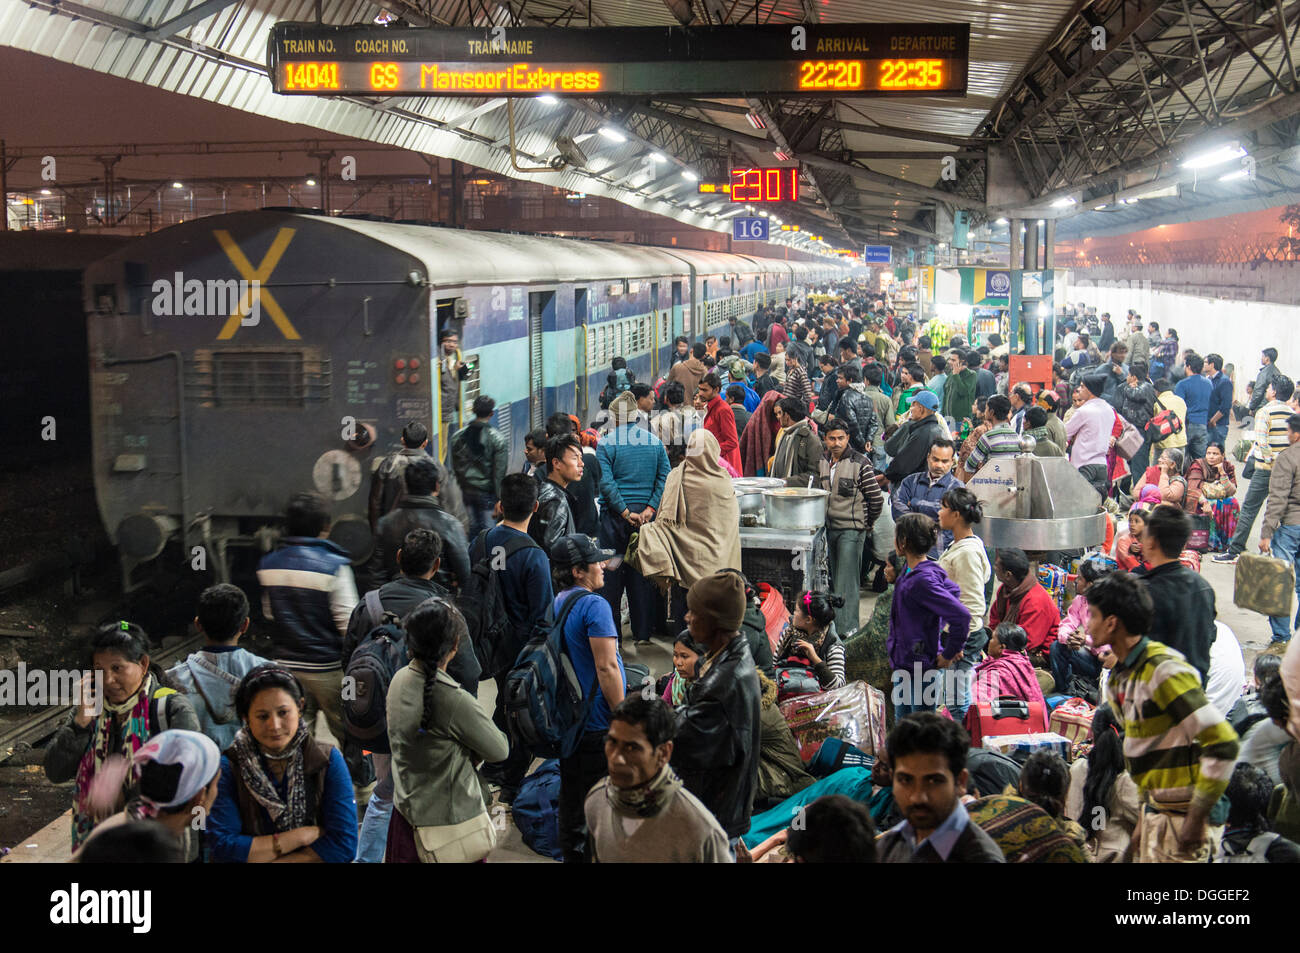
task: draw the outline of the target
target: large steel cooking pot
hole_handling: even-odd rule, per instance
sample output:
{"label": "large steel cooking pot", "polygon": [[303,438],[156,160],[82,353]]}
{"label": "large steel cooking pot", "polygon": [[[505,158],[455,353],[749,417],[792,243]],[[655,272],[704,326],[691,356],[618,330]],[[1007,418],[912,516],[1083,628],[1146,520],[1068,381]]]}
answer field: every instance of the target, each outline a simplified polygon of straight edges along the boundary
{"label": "large steel cooking pot", "polygon": [[765,508],[762,494],[765,489],[778,488],[785,486],[784,481],[776,478],[756,477],[732,478],[733,487],[741,515],[756,515],[764,512]]}
{"label": "large steel cooking pot", "polygon": [[778,489],[765,489],[763,495],[767,527],[776,529],[807,530],[819,528],[824,524],[830,492],[820,489],[782,487]]}

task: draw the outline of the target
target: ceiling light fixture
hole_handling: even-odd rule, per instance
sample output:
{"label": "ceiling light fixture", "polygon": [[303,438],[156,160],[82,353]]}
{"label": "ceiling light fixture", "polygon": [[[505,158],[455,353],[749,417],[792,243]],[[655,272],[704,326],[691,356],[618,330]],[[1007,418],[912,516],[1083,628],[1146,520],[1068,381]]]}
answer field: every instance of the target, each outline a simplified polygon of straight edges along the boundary
{"label": "ceiling light fixture", "polygon": [[614,128],[609,126],[603,126],[598,130],[600,135],[609,140],[616,143],[625,143],[627,139],[626,135]]}
{"label": "ceiling light fixture", "polygon": [[1182,163],[1182,168],[1197,169],[1210,167],[1243,157],[1248,153],[1238,143],[1234,142],[1219,147],[1215,149],[1190,158]]}
{"label": "ceiling light fixture", "polygon": [[1054,201],[1050,204],[1054,208],[1064,208],[1077,204],[1076,199],[1071,196],[1065,196]]}
{"label": "ceiling light fixture", "polygon": [[548,94],[544,94],[536,97],[536,101],[545,105],[556,105],[559,101],[558,97]]}
{"label": "ceiling light fixture", "polygon": [[680,177],[691,182],[699,182],[699,176],[690,170],[683,170]]}
{"label": "ceiling light fixture", "polygon": [[747,119],[752,128],[759,130],[766,128],[766,123],[760,115],[751,111],[746,114]]}

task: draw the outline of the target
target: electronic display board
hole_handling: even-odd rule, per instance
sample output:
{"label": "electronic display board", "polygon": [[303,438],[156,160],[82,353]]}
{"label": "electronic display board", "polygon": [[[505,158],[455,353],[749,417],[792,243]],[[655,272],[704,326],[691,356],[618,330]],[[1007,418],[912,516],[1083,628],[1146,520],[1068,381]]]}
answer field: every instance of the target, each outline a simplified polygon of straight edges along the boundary
{"label": "electronic display board", "polygon": [[967,88],[969,29],[968,24],[830,24],[588,28],[422,28],[387,25],[328,26],[308,23],[278,23],[269,37],[268,68],[274,91],[284,94],[311,95],[554,96],[772,94],[784,95],[846,93],[863,96],[964,96]]}
{"label": "electronic display board", "polygon": [[733,202],[756,203],[796,202],[799,196],[799,169],[795,167],[776,168],[748,168],[731,170],[730,197]]}

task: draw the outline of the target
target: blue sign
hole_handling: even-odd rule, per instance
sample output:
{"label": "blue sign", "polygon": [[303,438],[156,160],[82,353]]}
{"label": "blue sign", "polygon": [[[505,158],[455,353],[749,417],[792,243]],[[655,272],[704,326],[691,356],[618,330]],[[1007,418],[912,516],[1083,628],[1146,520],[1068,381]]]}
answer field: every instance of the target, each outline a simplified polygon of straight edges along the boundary
{"label": "blue sign", "polygon": [[1007,271],[986,271],[986,279],[985,298],[1008,298],[1011,290],[1011,274]]}
{"label": "blue sign", "polygon": [[733,220],[733,241],[769,241],[769,219],[765,217],[741,217]]}
{"label": "blue sign", "polygon": [[879,246],[865,245],[863,260],[865,264],[871,264],[890,265],[892,262],[892,246]]}

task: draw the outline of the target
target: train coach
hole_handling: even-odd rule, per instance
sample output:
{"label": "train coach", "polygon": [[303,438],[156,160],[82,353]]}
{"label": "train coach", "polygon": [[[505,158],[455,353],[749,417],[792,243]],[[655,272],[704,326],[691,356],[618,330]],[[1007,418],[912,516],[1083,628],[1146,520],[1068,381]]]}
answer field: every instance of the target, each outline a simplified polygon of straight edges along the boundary
{"label": "train coach", "polygon": [[435,227],[269,210],[206,217],[152,233],[88,267],[84,280],[91,368],[93,465],[98,505],[109,535],[119,547],[127,589],[135,569],[177,544],[187,556],[198,545],[223,579],[231,546],[264,548],[290,494],[312,487],[332,502],[332,538],[362,562],[371,550],[366,493],[373,463],[394,447],[407,421],[424,422],[443,454],[453,426],[442,427],[438,333],[456,330],[469,375],[462,383],[458,427],[478,393],[492,395],[515,470],[522,464],[523,437],[558,409],[591,419],[612,358],[622,354],[641,381],[666,373],[676,335],[697,339],[713,328],[845,273],[840,265]]}

